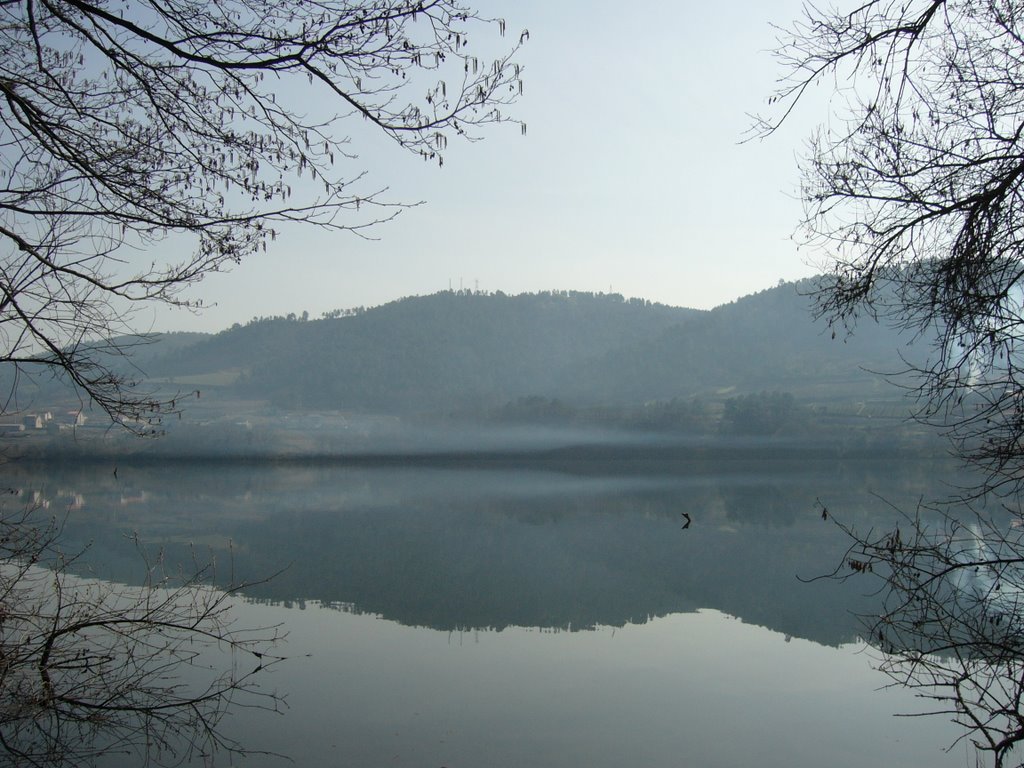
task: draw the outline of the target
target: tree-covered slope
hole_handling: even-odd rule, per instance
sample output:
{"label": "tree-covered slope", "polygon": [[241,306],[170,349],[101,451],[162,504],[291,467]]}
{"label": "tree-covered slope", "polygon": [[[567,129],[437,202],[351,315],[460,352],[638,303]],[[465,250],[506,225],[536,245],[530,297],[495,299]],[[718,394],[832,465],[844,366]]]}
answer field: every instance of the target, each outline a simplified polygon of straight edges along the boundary
{"label": "tree-covered slope", "polygon": [[603,382],[599,391],[608,400],[668,398],[706,392],[780,390],[826,399],[857,393],[863,396],[889,388],[882,374],[897,374],[907,368],[907,359],[920,358],[924,350],[910,347],[910,338],[874,321],[861,322],[852,334],[843,329],[834,330],[812,317],[812,280],[798,284],[787,283],[698,314],[682,323],[627,349],[611,350],[604,358],[590,365],[585,378]]}
{"label": "tree-covered slope", "polygon": [[885,391],[885,382],[872,371],[891,373],[906,367],[900,357],[911,352],[905,341],[885,326],[864,322],[850,338],[812,320],[806,283],[781,285],[708,311],[674,308],[622,296],[569,292],[518,295],[447,292],[396,301],[382,306],[318,320],[276,318],[254,321],[173,351],[152,363],[151,374],[157,377],[183,377],[227,371],[238,373],[230,389],[238,396],[269,401],[283,407],[397,412],[489,408],[532,395],[584,406],[617,405],[733,392],[788,391],[820,400]]}
{"label": "tree-covered slope", "polygon": [[607,354],[609,350],[634,347],[699,312],[610,295],[575,293],[509,295],[445,292],[423,297],[408,298],[365,311],[314,321],[269,319],[234,328],[163,359],[153,370],[154,375],[188,375],[232,368],[244,372],[234,387],[239,394],[267,399],[287,407],[405,410],[492,404],[527,394],[561,393],[567,373]]}

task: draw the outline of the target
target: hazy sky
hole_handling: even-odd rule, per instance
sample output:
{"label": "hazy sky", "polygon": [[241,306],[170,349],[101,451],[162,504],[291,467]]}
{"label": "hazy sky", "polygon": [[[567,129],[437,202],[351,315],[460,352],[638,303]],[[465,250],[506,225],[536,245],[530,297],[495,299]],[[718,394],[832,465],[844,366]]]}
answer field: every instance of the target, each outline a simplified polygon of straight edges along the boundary
{"label": "hazy sky", "polygon": [[399,202],[427,201],[374,231],[375,241],[303,227],[284,232],[267,252],[205,282],[191,295],[213,305],[197,316],[181,311],[157,313],[150,321],[157,330],[218,330],[256,316],[308,311],[313,318],[332,308],[375,305],[404,296],[462,287],[511,293],[552,289],[609,290],[671,304],[707,308],[772,285],[817,271],[791,238],[800,217],[795,158],[811,125],[822,117],[807,111],[770,141],[740,144],[753,112],[763,109],[778,71],[768,51],[776,39],[771,23],[786,24],[799,14],[800,1],[647,2],[630,6],[608,0],[532,0],[469,2],[472,6],[508,19],[509,42],[525,27],[531,35],[519,58],[525,68],[525,92],[514,112],[529,124],[526,137],[514,126],[497,126],[478,144],[451,143],[443,168],[421,162],[388,145],[354,146],[371,178]]}

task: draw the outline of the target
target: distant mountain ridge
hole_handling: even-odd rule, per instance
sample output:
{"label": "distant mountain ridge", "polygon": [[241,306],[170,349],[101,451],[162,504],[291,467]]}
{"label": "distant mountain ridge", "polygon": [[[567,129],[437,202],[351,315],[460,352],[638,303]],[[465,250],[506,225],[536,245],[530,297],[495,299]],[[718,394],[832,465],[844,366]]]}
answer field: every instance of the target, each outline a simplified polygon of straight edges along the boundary
{"label": "distant mountain ridge", "polygon": [[157,380],[223,374],[226,391],[243,398],[266,400],[283,408],[378,411],[398,413],[493,408],[520,398],[539,397],[590,407],[733,393],[784,391],[826,399],[883,392],[887,384],[872,371],[893,372],[903,369],[908,342],[886,326],[864,323],[851,338],[834,338],[827,327],[813,322],[808,295],[815,283],[783,284],[708,311],[671,307],[613,294],[558,292],[517,295],[456,291],[403,299],[364,311],[316,320],[275,318],[255,321],[149,357],[146,372]]}
{"label": "distant mountain ridge", "polygon": [[616,295],[573,292],[509,295],[463,291],[408,298],[346,316],[306,321],[276,318],[234,327],[156,362],[150,373],[156,376],[207,374],[228,369],[241,372],[232,390],[247,397],[264,398],[284,407],[404,411],[494,404],[528,394],[575,395],[575,387],[567,386],[576,370],[612,351],[640,344],[701,311],[667,306]]}

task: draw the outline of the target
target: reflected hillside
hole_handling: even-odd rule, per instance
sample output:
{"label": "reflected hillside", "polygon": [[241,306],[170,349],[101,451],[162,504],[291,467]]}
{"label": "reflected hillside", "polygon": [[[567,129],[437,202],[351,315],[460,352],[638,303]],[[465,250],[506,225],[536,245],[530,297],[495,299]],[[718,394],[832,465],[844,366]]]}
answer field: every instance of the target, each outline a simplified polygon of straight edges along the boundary
{"label": "reflected hillside", "polygon": [[[923,494],[936,495],[940,475],[933,464],[814,461],[803,454],[792,460],[777,456],[645,475],[634,465],[627,474],[543,472],[538,470],[316,466],[259,464],[177,465],[174,472],[141,466],[120,467],[116,476],[88,468],[53,470],[37,475],[20,466],[11,481],[52,513],[66,514],[65,539],[69,548],[90,545],[83,561],[101,577],[130,582],[138,579],[139,558],[126,535],[136,531],[150,553],[162,549],[169,565],[215,556],[221,578],[255,580],[278,574],[246,591],[250,599],[300,605],[307,599],[438,630],[493,629],[520,626],[575,630],[601,625],[617,626],[677,612],[710,607],[781,632],[833,645],[852,639],[858,630],[850,610],[869,607],[857,594],[858,584],[801,583],[795,578],[830,572],[842,555],[843,543],[834,526],[821,520],[817,497],[849,521],[869,526],[887,511],[871,491],[909,508]],[[693,523],[684,531],[684,511]]]}

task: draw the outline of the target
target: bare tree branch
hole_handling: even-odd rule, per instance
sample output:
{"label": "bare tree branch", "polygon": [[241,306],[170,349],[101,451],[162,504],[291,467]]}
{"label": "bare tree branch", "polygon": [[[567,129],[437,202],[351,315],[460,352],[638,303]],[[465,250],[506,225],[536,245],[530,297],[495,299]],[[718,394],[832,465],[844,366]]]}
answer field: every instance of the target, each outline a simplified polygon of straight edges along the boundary
{"label": "bare tree branch", "polygon": [[979,483],[963,491],[962,505],[922,506],[890,530],[862,532],[841,524],[851,548],[832,578],[872,579],[885,604],[877,616],[864,617],[869,641],[883,652],[881,667],[899,685],[913,690],[965,728],[963,733],[1001,768],[1024,739],[1024,537],[1020,504],[1024,486],[1024,150],[1024,4],[1017,0],[911,0],[899,3],[865,0],[846,13],[807,4],[803,19],[781,33],[777,54],[784,74],[769,102],[773,113],[756,121],[753,136],[769,137],[820,82],[832,92],[827,123],[810,139],[801,166],[805,240],[826,253],[831,266],[817,293],[817,314],[850,331],[863,314],[915,332],[917,340],[931,344],[930,359],[909,369],[903,382],[918,396],[918,417],[945,430],[958,454],[983,471]]}
{"label": "bare tree branch", "polygon": [[283,660],[272,651],[283,635],[279,627],[239,628],[231,613],[233,596],[244,584],[215,589],[213,565],[198,565],[191,573],[168,574],[160,561],[147,563],[145,584],[136,588],[70,575],[73,558],[65,557],[55,545],[60,528],[53,522],[39,526],[30,508],[19,514],[6,513],[0,520],[0,747],[0,763],[39,766],[78,766],[105,754],[124,752],[141,764],[178,765],[198,755],[247,752],[244,746],[225,738],[219,728],[220,720],[233,706],[255,706],[278,712],[283,702],[277,694],[257,687],[259,674]]}
{"label": "bare tree branch", "polygon": [[[513,60],[523,38],[506,46],[498,57],[483,61],[468,40],[491,29],[504,35],[505,21],[484,19],[455,0],[328,0],[278,3],[267,0],[143,0],[115,6],[101,0],[27,0],[0,4],[0,234],[0,362],[32,362],[67,372],[72,382],[117,421],[132,426],[160,416],[162,402],[135,389],[88,349],[115,348],[117,335],[129,326],[132,304],[153,302],[192,307],[187,288],[266,246],[280,223],[302,221],[332,230],[358,233],[393,217],[400,207],[384,199],[384,189],[365,186],[365,169],[355,168],[348,140],[356,120],[391,139],[398,148],[440,163],[452,136],[475,140],[486,126],[512,120],[502,111],[522,92],[521,69]],[[195,252],[177,262],[141,264],[130,255],[183,232],[198,238]]]}

